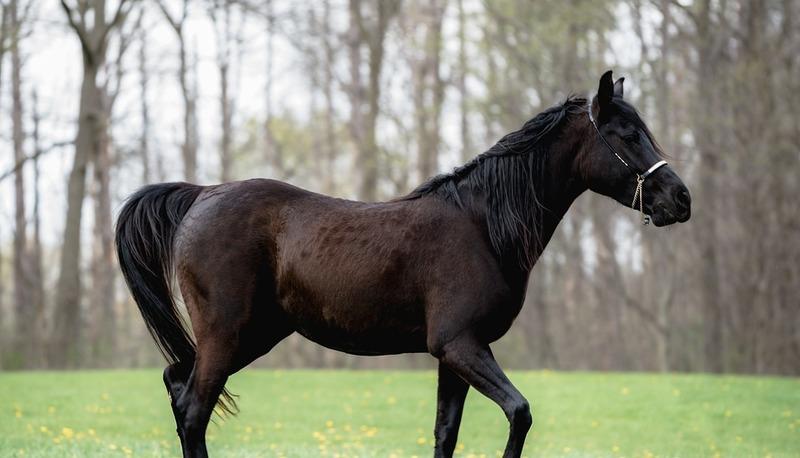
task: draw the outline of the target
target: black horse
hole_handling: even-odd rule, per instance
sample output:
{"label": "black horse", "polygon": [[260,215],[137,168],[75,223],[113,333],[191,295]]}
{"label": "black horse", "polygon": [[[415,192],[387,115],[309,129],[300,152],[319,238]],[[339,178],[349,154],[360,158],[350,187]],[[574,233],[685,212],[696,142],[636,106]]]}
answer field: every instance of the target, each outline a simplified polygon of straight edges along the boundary
{"label": "black horse", "polygon": [[[613,82],[610,70],[601,77],[598,93],[591,102],[575,97],[536,116],[464,166],[429,180],[408,195],[387,202],[369,203],[342,200],[314,193],[277,181],[260,179],[204,187],[185,183],[156,184],[141,189],[128,200],[118,218],[116,241],[121,270],[151,332],[170,364],[163,372],[185,457],[207,456],[204,434],[215,404],[232,408],[231,398],[224,388],[227,379],[295,331],[326,347],[353,354],[370,355],[427,352],[439,360],[435,456],[452,456],[467,392],[470,385],[499,405],[511,425],[504,456],[519,457],[532,420],[528,402],[506,377],[488,346],[506,333],[523,305],[529,274],[571,203],[588,188],[648,214],[656,226],[686,221],[690,215],[689,191],[671,168],[662,166],[660,149],[634,108],[623,99],[623,79]],[[186,305],[196,344],[176,310],[171,287],[173,270]]]}

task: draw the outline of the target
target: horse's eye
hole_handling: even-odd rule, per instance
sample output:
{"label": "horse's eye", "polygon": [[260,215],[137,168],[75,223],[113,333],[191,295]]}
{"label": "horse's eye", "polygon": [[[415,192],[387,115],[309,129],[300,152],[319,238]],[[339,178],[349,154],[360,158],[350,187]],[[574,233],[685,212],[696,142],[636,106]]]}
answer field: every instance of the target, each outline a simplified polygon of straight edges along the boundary
{"label": "horse's eye", "polygon": [[633,133],[631,134],[625,135],[623,136],[623,140],[628,143],[637,143],[639,138],[638,133]]}

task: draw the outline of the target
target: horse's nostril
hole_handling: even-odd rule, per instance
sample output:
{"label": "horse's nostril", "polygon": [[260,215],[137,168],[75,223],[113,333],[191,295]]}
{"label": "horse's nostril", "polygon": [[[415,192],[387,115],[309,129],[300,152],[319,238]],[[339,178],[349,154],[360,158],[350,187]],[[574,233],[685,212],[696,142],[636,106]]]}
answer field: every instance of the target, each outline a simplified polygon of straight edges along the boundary
{"label": "horse's nostril", "polygon": [[675,199],[680,208],[684,209],[688,209],[691,204],[691,197],[686,189],[682,189],[676,194]]}

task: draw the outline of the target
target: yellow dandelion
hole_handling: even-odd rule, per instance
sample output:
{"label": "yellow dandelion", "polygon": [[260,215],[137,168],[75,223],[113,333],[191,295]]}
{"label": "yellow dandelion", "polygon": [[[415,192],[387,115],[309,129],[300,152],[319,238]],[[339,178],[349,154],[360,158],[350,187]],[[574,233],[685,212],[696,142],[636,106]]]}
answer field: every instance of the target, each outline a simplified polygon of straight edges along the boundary
{"label": "yellow dandelion", "polygon": [[333,428],[334,424],[335,423],[331,420],[327,420],[325,423],[326,428],[330,429]]}
{"label": "yellow dandelion", "polygon": [[52,406],[48,406],[48,413],[52,415],[53,414],[55,413],[56,409],[55,407],[51,405]]}
{"label": "yellow dandelion", "polygon": [[62,440],[60,437],[55,437],[51,440],[56,444],[60,444]]}
{"label": "yellow dandelion", "polygon": [[563,450],[564,453],[569,453],[571,451],[571,447],[564,447]]}
{"label": "yellow dandelion", "polygon": [[387,399],[387,403],[390,405],[392,405],[396,404],[397,400],[394,396],[389,396]]}
{"label": "yellow dandelion", "polygon": [[621,448],[617,445],[613,445],[612,450],[612,452],[617,453],[619,453],[620,449]]}
{"label": "yellow dandelion", "polygon": [[91,436],[95,436],[96,432],[94,429],[90,428],[91,429],[88,429],[87,433]]}
{"label": "yellow dandelion", "polygon": [[733,413],[732,412],[731,410],[726,410],[724,414],[726,418],[727,417],[731,417]]}
{"label": "yellow dandelion", "polygon": [[63,429],[62,427],[61,433],[65,438],[70,439],[74,437],[74,432],[71,428],[65,427]]}
{"label": "yellow dandelion", "polygon": [[274,424],[274,428],[277,429],[281,429],[283,426],[281,422],[275,422]]}
{"label": "yellow dandelion", "polygon": [[102,399],[106,401],[110,399],[110,397],[107,393],[103,393],[101,396],[101,400]]}
{"label": "yellow dandelion", "polygon": [[425,437],[419,437],[417,440],[417,444],[420,445],[422,445],[426,444],[427,440]]}
{"label": "yellow dandelion", "polygon": [[253,428],[250,426],[246,426],[245,428],[245,432],[248,434],[252,433],[253,432]]}
{"label": "yellow dandelion", "polygon": [[628,387],[623,387],[620,392],[621,392],[622,395],[628,395],[630,391]]}
{"label": "yellow dandelion", "polygon": [[597,428],[599,426],[599,422],[595,420],[591,422],[591,427],[593,428]]}
{"label": "yellow dandelion", "polygon": [[118,448],[118,446],[117,445],[112,443],[113,444],[109,444],[108,448],[111,450],[117,450]]}
{"label": "yellow dandelion", "polygon": [[122,451],[127,455],[132,455],[133,452],[131,448],[127,447],[122,447]]}
{"label": "yellow dandelion", "polygon": [[45,426],[40,426],[40,432],[47,434],[49,433],[49,429]]}
{"label": "yellow dandelion", "polygon": [[677,397],[680,396],[681,393],[679,389],[673,389],[672,391],[673,395]]}
{"label": "yellow dandelion", "polygon": [[785,417],[788,417],[792,416],[792,411],[790,410],[786,410],[781,414]]}

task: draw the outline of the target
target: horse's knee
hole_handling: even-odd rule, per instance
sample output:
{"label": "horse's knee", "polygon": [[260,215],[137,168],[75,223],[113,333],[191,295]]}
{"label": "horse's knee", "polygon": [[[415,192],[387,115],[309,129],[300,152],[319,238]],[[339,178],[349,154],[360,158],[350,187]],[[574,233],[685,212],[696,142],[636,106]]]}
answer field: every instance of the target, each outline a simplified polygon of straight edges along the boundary
{"label": "horse's knee", "polygon": [[521,433],[526,433],[531,427],[533,423],[533,419],[530,408],[529,403],[523,399],[513,405],[508,416],[512,429]]}

